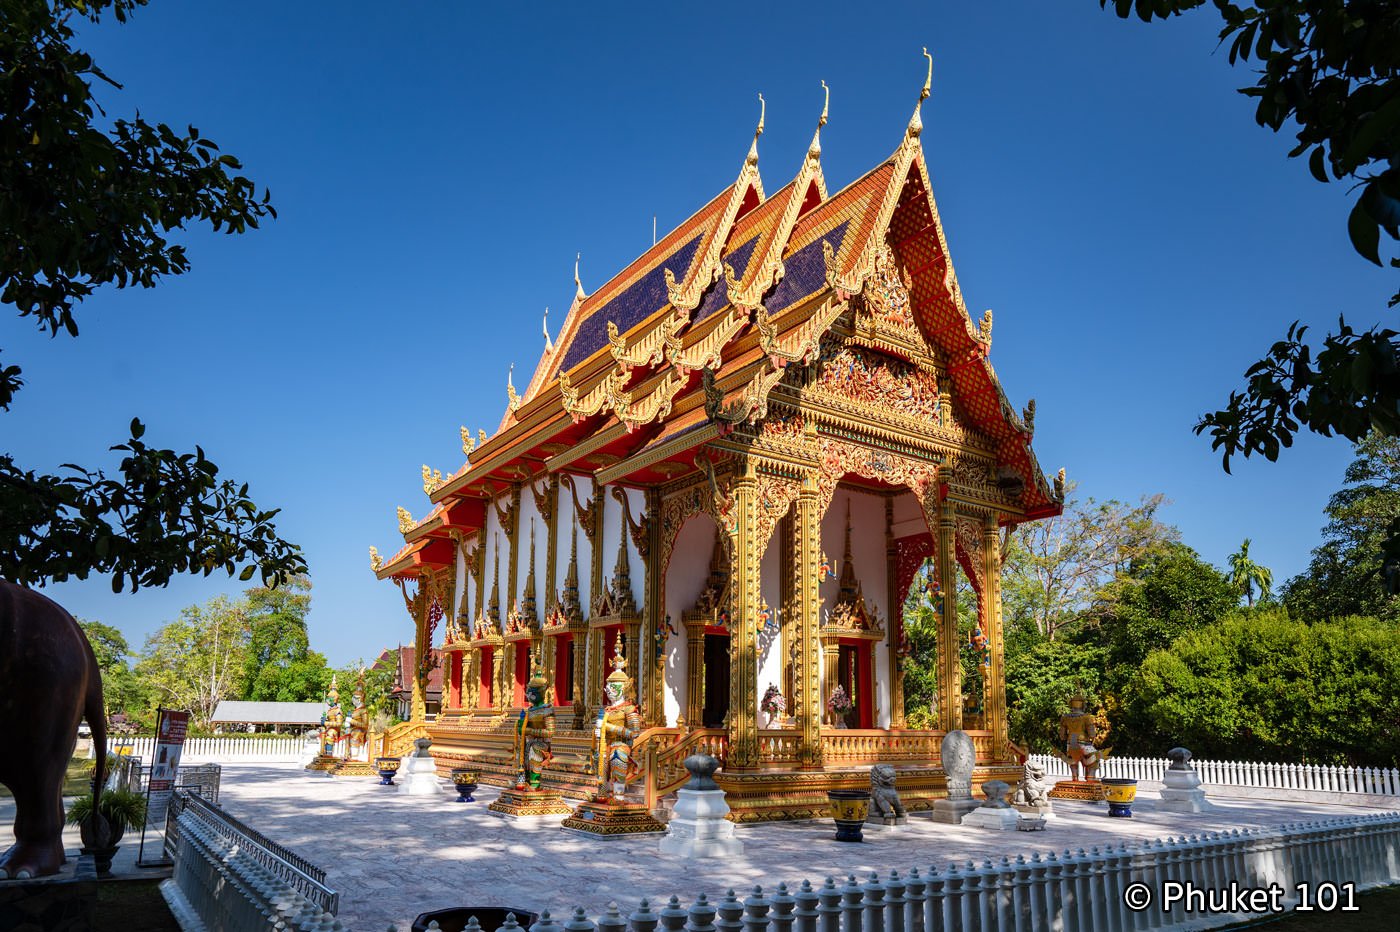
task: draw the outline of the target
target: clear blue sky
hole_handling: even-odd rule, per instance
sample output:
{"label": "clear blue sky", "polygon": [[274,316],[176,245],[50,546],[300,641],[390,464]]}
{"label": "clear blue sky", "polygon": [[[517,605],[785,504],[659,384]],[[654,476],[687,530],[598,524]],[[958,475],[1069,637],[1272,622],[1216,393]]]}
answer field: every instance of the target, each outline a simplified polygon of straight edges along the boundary
{"label": "clear blue sky", "polygon": [[[547,304],[556,335],[571,294],[575,252],[590,291],[651,243],[653,214],[664,233],[733,179],[750,142],[760,90],[769,102],[760,166],[769,191],[795,176],[821,106],[820,79],[832,86],[822,163],[833,191],[881,160],[898,144],[924,74],[921,44],[936,57],[923,140],[953,259],[972,311],[996,310],[993,362],[1014,405],[1038,398],[1036,449],[1048,473],[1064,465],[1086,495],[1129,500],[1163,491],[1186,541],[1219,566],[1245,536],[1279,581],[1303,569],[1351,450],[1346,443],[1307,437],[1277,465],[1240,462],[1231,478],[1191,425],[1240,383],[1240,374],[1297,316],[1325,328],[1341,311],[1367,326],[1379,319],[1394,282],[1353,254],[1345,238],[1345,190],[1312,182],[1303,163],[1284,159],[1291,142],[1254,126],[1250,102],[1233,91],[1251,79],[1216,50],[1213,13],[1148,26],[1100,11],[1097,2],[854,4],[397,4],[161,3],[83,33],[83,44],[126,90],[104,96],[109,112],[200,127],[271,190],[281,217],[247,236],[189,235],[193,271],[149,291],[103,292],[80,308],[81,338],[39,338],[30,322],[0,315],[0,346],[29,382],[0,426],[4,446],[29,467],[98,463],[136,414],[147,422],[149,442],[185,450],[200,442],[227,475],[249,482],[260,506],[283,508],[278,530],[305,548],[314,579],[311,642],[337,665],[412,637],[397,591],[370,576],[366,547],[396,550],[395,505],[424,514],[419,464],[452,471],[462,463],[457,426],[495,428],[504,404],[507,365],[528,374],[541,352],[540,315]],[[183,606],[242,586],[223,578],[190,578],[164,589],[116,596],[102,580],[48,590],[76,614],[118,625],[136,645]]]}

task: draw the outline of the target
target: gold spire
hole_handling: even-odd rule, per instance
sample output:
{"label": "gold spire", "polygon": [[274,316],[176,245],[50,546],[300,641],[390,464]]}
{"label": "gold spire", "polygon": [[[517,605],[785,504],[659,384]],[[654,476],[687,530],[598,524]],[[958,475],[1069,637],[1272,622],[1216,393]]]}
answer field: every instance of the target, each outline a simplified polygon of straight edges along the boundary
{"label": "gold spire", "polygon": [[827,123],[829,107],[829,88],[823,79],[821,85],[825,93],[824,106],[818,124],[808,151],[808,158],[814,161],[819,160],[821,154],[820,133],[823,126]]}
{"label": "gold spire", "polygon": [[614,646],[614,653],[611,660],[612,672],[607,676],[606,683],[622,683],[625,690],[631,679],[626,672],[626,662],[624,654],[624,644],[622,632],[619,625]]}
{"label": "gold spire", "polygon": [[925,46],[922,53],[928,60],[928,68],[926,80],[921,90],[919,101],[916,105],[906,131],[906,139],[916,139],[922,131],[922,124],[920,112],[922,102],[930,96],[933,61]]}
{"label": "gold spire", "polygon": [[766,103],[761,92],[758,96],[761,106],[760,118],[757,125],[752,144],[746,160],[747,164],[752,167],[757,165],[758,161],[758,140],[764,132],[764,120],[766,113]]}
{"label": "gold spire", "polygon": [[494,538],[494,551],[492,588],[488,605],[488,618],[499,628],[500,621],[499,580],[500,563],[499,556],[499,533]]}
{"label": "gold spire", "polygon": [[576,254],[576,260],[574,272],[574,279],[576,286],[576,299],[581,302],[587,297],[582,285],[579,273],[579,263],[581,259],[581,252]]}

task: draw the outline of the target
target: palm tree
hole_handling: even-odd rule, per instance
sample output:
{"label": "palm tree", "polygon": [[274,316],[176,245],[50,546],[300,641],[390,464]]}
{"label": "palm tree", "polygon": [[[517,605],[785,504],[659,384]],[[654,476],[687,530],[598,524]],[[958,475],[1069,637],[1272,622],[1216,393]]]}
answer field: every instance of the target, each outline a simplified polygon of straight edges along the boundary
{"label": "palm tree", "polygon": [[1247,605],[1252,607],[1254,602],[1254,589],[1258,587],[1261,599],[1269,599],[1272,582],[1272,570],[1253,561],[1249,556],[1250,539],[1245,538],[1240,549],[1229,557],[1230,572],[1229,577],[1231,584],[1247,601]]}

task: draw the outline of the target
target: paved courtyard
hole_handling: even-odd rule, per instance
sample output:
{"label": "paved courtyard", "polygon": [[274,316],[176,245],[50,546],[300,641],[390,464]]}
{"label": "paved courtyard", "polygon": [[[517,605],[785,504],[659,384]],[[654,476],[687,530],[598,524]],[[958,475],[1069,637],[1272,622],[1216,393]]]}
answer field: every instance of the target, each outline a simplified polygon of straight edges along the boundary
{"label": "paved courtyard", "polygon": [[1194,817],[1156,811],[1154,789],[1143,789],[1132,820],[1109,819],[1102,804],[1056,801],[1058,820],[1041,833],[999,833],[936,823],[919,814],[897,831],[867,831],[864,845],[835,843],[831,821],[744,826],[736,831],[747,847],[742,859],[695,862],[659,854],[658,835],[597,842],[559,829],[556,819],[536,824],[510,822],[486,810],[497,791],[483,786],[473,804],[458,804],[447,790],[439,797],[406,796],[369,778],[332,778],[287,765],[226,765],[220,801],[232,814],[326,869],[329,884],[341,893],[340,917],[356,932],[397,927],[404,932],[417,913],[457,905],[504,905],[535,911],[545,908],[563,918],[577,905],[596,918],[614,900],[628,913],[644,895],[660,906],[673,893],[686,902],[702,891],[715,900],[731,887],[744,893],[756,883],[769,890],[784,880],[793,888],[804,878],[818,884],[827,876],[928,868],[966,861],[1077,848],[1208,831],[1359,814],[1381,810],[1262,800],[1217,800],[1218,812]]}

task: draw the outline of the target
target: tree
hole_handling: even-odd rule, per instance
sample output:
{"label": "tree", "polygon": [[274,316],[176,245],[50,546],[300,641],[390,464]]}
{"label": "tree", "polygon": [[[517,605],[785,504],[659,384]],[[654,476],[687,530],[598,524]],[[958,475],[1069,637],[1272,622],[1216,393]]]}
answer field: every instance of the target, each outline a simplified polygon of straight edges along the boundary
{"label": "tree", "polygon": [[230,601],[226,596],[219,596],[202,605],[183,608],[179,618],[164,625],[148,638],[136,669],[159,702],[166,707],[191,710],[196,727],[206,727],[220,700],[236,696],[244,673],[250,638],[250,630],[246,603]]}
{"label": "tree", "polygon": [[1005,670],[1010,739],[1036,752],[1063,750],[1057,739],[1060,717],[1067,711],[1069,698],[1081,689],[1089,696],[1089,709],[1097,710],[1103,701],[1107,649],[1099,645],[1075,643],[1063,639],[1041,642],[1023,653],[1007,655]]}
{"label": "tree", "polygon": [[[103,285],[153,287],[163,276],[183,274],[190,266],[183,246],[168,239],[168,232],[196,222],[230,233],[243,233],[274,213],[267,196],[237,172],[241,164],[191,126],[185,134],[138,117],[108,120],[92,96],[92,81],[121,88],[73,43],[75,17],[97,22],[108,12],[123,24],[143,0],[0,0],[0,205],[0,299],[52,335],[78,335],[74,306]],[[141,421],[132,420],[130,440],[111,448],[124,454],[118,477],[68,464],[60,476],[24,470],[8,454],[0,454],[0,576],[28,585],[110,572],[114,590],[165,585],[175,573],[225,571],[246,580],[259,568],[266,586],[306,569],[300,549],[278,537],[272,519],[278,512],[259,509],[248,496],[248,486],[224,479],[199,447],[191,455],[145,446]],[[8,410],[23,382],[20,366],[0,365],[0,410]]]}
{"label": "tree", "polygon": [[1239,551],[1228,557],[1230,568],[1229,581],[1241,597],[1245,598],[1249,607],[1253,607],[1255,587],[1259,590],[1261,600],[1268,600],[1273,581],[1272,571],[1249,558],[1250,539],[1245,538]]}
{"label": "tree", "polygon": [[[1225,24],[1219,38],[1230,41],[1229,62],[1258,61],[1256,84],[1239,90],[1256,101],[1255,122],[1277,132],[1287,125],[1298,127],[1290,158],[1307,154],[1309,171],[1319,182],[1354,180],[1359,191],[1346,223],[1353,247],[1366,259],[1380,266],[1380,231],[1400,240],[1400,69],[1400,15],[1392,3],[1349,0],[1275,0],[1250,4],[1211,0]],[[1356,443],[1371,431],[1392,437],[1400,431],[1400,333],[1388,328],[1357,331],[1340,318],[1337,333],[1327,335],[1318,349],[1305,340],[1307,328],[1295,322],[1264,358],[1245,371],[1246,389],[1231,393],[1226,408],[1204,415],[1195,428],[1198,435],[1208,430],[1228,472],[1232,456],[1260,454],[1273,462],[1302,426],[1328,437],[1336,433]],[[1204,5],[1205,0],[1112,0],[1115,12],[1124,19],[1134,13],[1144,21],[1172,16]],[[1400,587],[1400,529],[1399,525],[1383,540],[1385,559],[1398,570],[1389,579],[1392,591]]]}
{"label": "tree", "polygon": [[138,711],[143,704],[143,690],[140,682],[130,667],[130,648],[123,634],[116,628],[100,622],[77,619],[93,650],[101,674],[106,711],[109,716],[115,712]]}
{"label": "tree", "polygon": [[248,590],[244,597],[249,628],[249,644],[243,667],[240,697],[247,700],[296,702],[321,700],[331,675],[323,655],[310,650],[306,619],[310,606],[311,581],[303,576],[291,578],[287,585],[275,589],[259,587]]}
{"label": "tree", "polygon": [[1107,645],[1110,680],[1114,690],[1152,650],[1166,647],[1183,634],[1213,622],[1235,609],[1239,599],[1228,579],[1185,544],[1174,543],[1145,555],[1098,593],[1085,629],[1076,632],[1076,639]]}
{"label": "tree", "polygon": [[1365,615],[1392,621],[1400,620],[1400,598],[1386,586],[1382,543],[1400,522],[1400,438],[1372,434],[1356,445],[1356,458],[1347,468],[1344,475],[1345,486],[1331,497],[1324,511],[1329,520],[1322,532],[1323,543],[1313,550],[1309,566],[1302,574],[1289,580],[1283,587],[1283,602],[1295,617],[1318,619],[1351,615]]}
{"label": "tree", "polygon": [[1400,628],[1366,617],[1309,623],[1289,618],[1287,611],[1276,609],[1245,616],[1234,616],[1186,634],[1171,645],[1148,656],[1124,692],[1128,713],[1145,731],[1144,749],[1158,755],[1166,748],[1183,743],[1202,757],[1394,767],[1400,755],[1400,698],[1392,686],[1400,675]]}
{"label": "tree", "polygon": [[1071,485],[1062,514],[1017,527],[1007,540],[1003,576],[1003,613],[1009,627],[1030,622],[1043,637],[1053,639],[1061,628],[1078,620],[1097,591],[1134,560],[1179,539],[1179,531],[1157,520],[1156,512],[1166,501],[1162,495],[1144,496],[1136,507],[1113,500],[1100,503],[1091,498],[1081,503],[1074,494],[1075,487]]}

